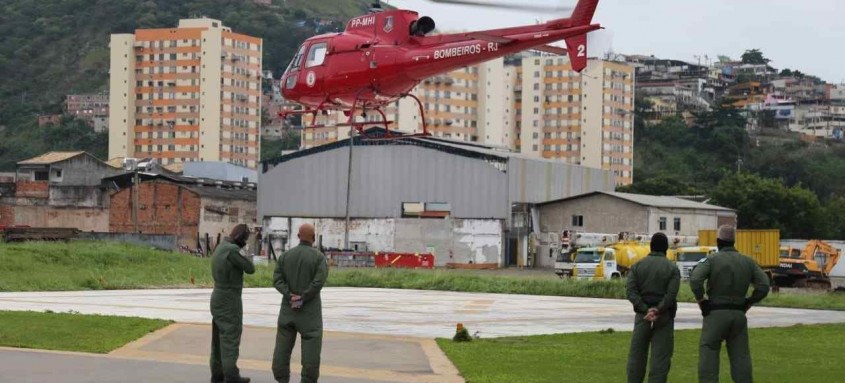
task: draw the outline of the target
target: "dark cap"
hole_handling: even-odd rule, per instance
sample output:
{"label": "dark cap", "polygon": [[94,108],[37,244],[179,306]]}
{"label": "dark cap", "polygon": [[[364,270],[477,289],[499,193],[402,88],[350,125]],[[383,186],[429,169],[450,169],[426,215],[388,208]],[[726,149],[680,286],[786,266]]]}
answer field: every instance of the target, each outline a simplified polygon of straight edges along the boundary
{"label": "dark cap", "polygon": [[650,247],[651,252],[667,253],[669,246],[669,242],[667,236],[663,233],[655,233],[651,238]]}

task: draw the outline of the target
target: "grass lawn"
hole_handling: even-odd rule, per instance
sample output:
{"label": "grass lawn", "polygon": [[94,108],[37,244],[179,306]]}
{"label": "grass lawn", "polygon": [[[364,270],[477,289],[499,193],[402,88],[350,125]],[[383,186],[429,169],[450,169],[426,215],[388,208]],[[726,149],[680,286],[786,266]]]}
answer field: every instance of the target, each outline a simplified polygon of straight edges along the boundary
{"label": "grass lawn", "polygon": [[[559,382],[625,382],[627,355],[631,334],[626,331],[608,334],[590,333],[475,340],[469,343],[456,343],[446,339],[439,339],[438,343],[469,383],[518,382],[522,383]],[[845,323],[836,325],[800,326],[784,328],[750,329],[755,381],[770,383],[785,382],[840,382],[845,374],[845,364],[839,362],[845,336]],[[698,344],[700,330],[684,330],[675,332],[675,348],[669,382],[697,382]],[[729,363],[723,346],[721,369],[721,381],[730,382]]]}
{"label": "grass lawn", "polygon": [[[66,243],[44,243],[0,244],[0,291],[60,291],[83,290],[161,288],[213,287],[209,260],[182,254],[159,251],[137,246],[104,242],[80,242]],[[562,280],[554,276],[552,271],[516,270],[482,271],[454,270],[344,269],[332,268],[326,285],[334,287],[366,287],[559,296],[613,298],[624,299],[624,281],[592,281]],[[779,294],[771,294],[762,304],[769,306],[845,310],[845,294],[785,291]],[[258,266],[256,274],[244,277],[246,287],[272,287],[272,265]],[[689,302],[693,301],[689,287],[683,284],[679,300]]]}
{"label": "grass lawn", "polygon": [[0,311],[0,346],[11,347],[98,353],[107,353],[168,325],[170,321],[137,318],[59,313],[17,312]]}
{"label": "grass lawn", "polygon": [[130,289],[138,288],[210,286],[212,282],[209,261],[181,254],[159,251],[143,247],[115,243],[74,241],[69,243],[56,242],[0,243],[0,291],[50,291],[73,290]]}

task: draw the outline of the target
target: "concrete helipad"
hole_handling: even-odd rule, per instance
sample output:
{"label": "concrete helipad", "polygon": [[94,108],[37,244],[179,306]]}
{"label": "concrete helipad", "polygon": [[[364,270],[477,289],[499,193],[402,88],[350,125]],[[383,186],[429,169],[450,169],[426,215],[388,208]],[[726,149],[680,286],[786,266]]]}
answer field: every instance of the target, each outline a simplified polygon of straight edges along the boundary
{"label": "concrete helipad", "polygon": [[[320,381],[328,383],[463,383],[456,369],[432,340],[453,335],[455,323],[462,322],[481,337],[489,337],[593,331],[609,328],[625,331],[631,329],[632,314],[629,302],[620,300],[356,288],[328,288],[323,290],[325,336]],[[90,383],[125,381],[138,382],[207,382],[211,319],[208,307],[211,289],[193,290],[160,290],[0,293],[0,310],[54,311],[169,319],[179,322],[106,355],[100,355],[0,348],[0,381]],[[280,296],[274,289],[245,289],[244,294],[244,320],[247,325],[244,333],[239,364],[245,374],[254,378],[254,382],[272,382],[270,368]],[[766,327],[845,322],[845,312],[770,308],[755,308],[748,314],[751,326]],[[681,304],[675,327],[684,329],[701,327],[701,317],[695,305]],[[297,348],[292,367],[295,376],[299,373]]]}
{"label": "concrete helipad", "polygon": [[[593,331],[609,328],[624,331],[632,328],[632,313],[630,304],[623,300],[465,293],[428,291],[351,288],[328,288],[323,290],[324,326],[327,331],[426,338],[448,337],[454,334],[455,323],[461,322],[483,337],[491,337]],[[91,313],[169,319],[177,322],[207,324],[211,321],[208,306],[211,289],[196,290],[153,290],[11,293],[0,293],[0,310],[22,310]],[[768,327],[845,322],[845,312],[755,307],[748,315],[752,327]],[[281,296],[273,289],[244,289],[244,324],[261,327],[275,327]],[[701,315],[694,304],[680,304],[676,328],[683,329],[701,327]]]}

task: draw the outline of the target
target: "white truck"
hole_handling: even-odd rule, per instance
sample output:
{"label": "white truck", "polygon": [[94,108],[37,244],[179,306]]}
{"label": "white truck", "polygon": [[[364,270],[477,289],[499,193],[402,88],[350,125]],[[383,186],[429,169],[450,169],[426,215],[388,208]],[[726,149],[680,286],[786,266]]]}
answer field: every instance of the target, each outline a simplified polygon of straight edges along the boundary
{"label": "white truck", "polygon": [[555,273],[561,278],[568,278],[573,276],[573,271],[575,266],[573,259],[575,256],[575,250],[583,247],[598,246],[604,244],[610,244],[618,240],[618,234],[576,232],[568,230],[564,230],[559,237],[559,247],[555,261]]}
{"label": "white truck", "polygon": [[573,275],[579,279],[602,280],[608,280],[620,278],[626,275],[627,273],[634,264],[644,258],[649,254],[649,246],[635,241],[623,241],[606,246],[592,247],[586,247],[577,250],[574,260],[574,266]]}
{"label": "white truck", "polygon": [[[626,242],[629,246],[633,243],[644,245],[650,241],[651,235],[627,232],[617,233],[593,233],[565,230],[558,235],[551,233],[545,233],[551,237],[556,236],[559,246],[556,250],[556,254],[554,266],[555,272],[561,278],[571,277],[575,274],[576,264],[574,259],[577,255],[576,250],[591,248],[604,254],[605,248],[617,247],[620,242]],[[669,236],[670,247],[696,245],[698,236]],[[613,275],[624,274],[633,262],[626,259],[620,265],[614,260],[610,262],[614,269],[620,268],[614,271],[609,270],[606,279],[610,279]],[[586,272],[596,267],[588,261],[582,268]],[[631,252],[631,248],[626,246],[624,256]],[[634,253],[640,253],[643,249],[639,249]],[[589,278],[582,274],[579,278]],[[621,250],[617,248],[617,252]],[[601,261],[606,263],[609,261]]]}
{"label": "white truck", "polygon": [[683,280],[689,279],[693,269],[697,265],[700,260],[717,251],[717,247],[701,246],[695,246],[691,247],[681,247],[670,251],[672,254],[668,257],[676,259],[676,264]]}

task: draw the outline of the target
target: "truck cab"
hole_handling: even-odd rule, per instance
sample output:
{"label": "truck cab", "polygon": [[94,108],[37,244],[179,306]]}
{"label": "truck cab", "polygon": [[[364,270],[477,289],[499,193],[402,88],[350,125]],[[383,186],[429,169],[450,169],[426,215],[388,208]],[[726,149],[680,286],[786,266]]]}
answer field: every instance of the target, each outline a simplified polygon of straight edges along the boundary
{"label": "truck cab", "polygon": [[579,279],[594,280],[607,280],[620,278],[622,274],[619,270],[616,259],[616,252],[613,248],[607,247],[590,247],[579,249],[576,253],[573,261],[574,263],[573,276]]}
{"label": "truck cab", "polygon": [[555,273],[561,278],[565,278],[572,277],[573,273],[574,265],[572,261],[573,259],[573,255],[568,248],[566,249],[560,249],[555,261]]}
{"label": "truck cab", "polygon": [[674,256],[676,260],[676,264],[680,272],[682,279],[689,279],[692,271],[702,258],[703,259],[717,251],[717,247],[705,246],[697,246],[695,247],[683,247],[673,250]]}

